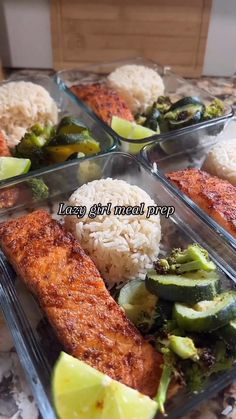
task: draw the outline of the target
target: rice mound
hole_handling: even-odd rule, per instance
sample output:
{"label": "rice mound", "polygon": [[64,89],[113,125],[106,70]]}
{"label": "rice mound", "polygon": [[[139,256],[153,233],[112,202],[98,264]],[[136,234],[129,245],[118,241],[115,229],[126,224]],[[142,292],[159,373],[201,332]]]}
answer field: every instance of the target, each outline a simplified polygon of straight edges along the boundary
{"label": "rice mound", "polygon": [[4,131],[8,146],[12,148],[16,146],[29,128],[36,123],[40,123],[42,124],[49,123],[56,124],[58,121],[58,112],[56,104],[45,88],[39,85],[30,82],[20,81],[5,83],[0,88],[0,128]]}
{"label": "rice mound", "polygon": [[[156,215],[151,216],[147,220],[146,213],[148,205],[155,205],[155,203],[147,193],[139,187],[129,184],[122,180],[108,178],[90,182],[77,189],[71,196],[68,203],[69,205],[78,206],[84,205],[87,207],[86,216],[80,219],[75,216],[66,216],[65,221],[67,227],[79,241],[81,245],[86,252],[92,259],[110,288],[114,285],[139,277],[144,279],[146,274],[147,269],[153,268],[153,261],[158,257],[161,234],[160,217]],[[140,205],[143,201],[145,204],[144,211],[144,215],[114,215],[114,206],[119,205],[130,206]],[[89,208],[96,203],[106,204],[112,202],[111,215],[100,215],[92,219],[88,217]]]}
{"label": "rice mound", "polygon": [[236,138],[222,141],[214,146],[213,147],[208,154],[203,166],[203,169],[213,175],[220,177],[221,179],[228,180],[232,185],[236,186]]}
{"label": "rice mound", "polygon": [[159,96],[164,94],[164,84],[162,79],[156,71],[150,68],[140,65],[124,65],[111,72],[108,77],[108,84],[120,94],[130,108],[134,115],[138,113],[143,113],[156,101]]}

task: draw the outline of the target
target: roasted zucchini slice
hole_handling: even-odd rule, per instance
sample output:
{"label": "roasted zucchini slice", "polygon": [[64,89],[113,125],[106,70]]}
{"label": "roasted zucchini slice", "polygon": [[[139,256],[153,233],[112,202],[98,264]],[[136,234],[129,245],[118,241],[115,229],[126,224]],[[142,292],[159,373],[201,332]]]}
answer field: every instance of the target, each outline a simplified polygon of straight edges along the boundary
{"label": "roasted zucchini slice", "polygon": [[210,272],[200,271],[177,275],[170,274],[164,275],[158,274],[153,270],[148,272],[145,280],[147,289],[152,293],[163,299],[170,301],[178,302],[195,303],[204,300],[211,300],[216,296],[220,289],[220,279],[219,275],[216,271]]}
{"label": "roasted zucchini slice", "polygon": [[179,303],[175,303],[173,311],[173,317],[177,322],[179,326],[186,331],[193,332],[201,332],[212,331],[224,326],[232,320],[236,318],[236,291],[228,291],[220,294],[211,301],[203,301],[198,303],[193,306],[186,305]]}

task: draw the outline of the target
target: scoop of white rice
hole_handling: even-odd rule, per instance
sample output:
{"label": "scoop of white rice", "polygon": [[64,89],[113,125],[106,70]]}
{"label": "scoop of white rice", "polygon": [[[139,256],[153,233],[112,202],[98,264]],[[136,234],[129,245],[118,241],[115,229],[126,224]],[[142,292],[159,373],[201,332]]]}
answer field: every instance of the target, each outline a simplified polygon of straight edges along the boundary
{"label": "scoop of white rice", "polygon": [[[97,180],[87,183],[75,191],[69,199],[69,205],[78,206],[86,205],[87,209],[86,216],[80,219],[75,216],[66,216],[66,224],[69,229],[79,241],[81,245],[93,260],[109,287],[138,277],[144,279],[147,269],[152,268],[152,262],[158,257],[161,234],[160,218],[159,215],[146,218],[146,213],[148,205],[155,205],[155,203],[148,194],[139,187],[131,185],[124,181],[115,179],[107,178],[108,179]],[[114,215],[114,207],[117,205],[130,206],[139,206],[142,202],[145,203],[144,211],[144,215]],[[111,211],[111,215],[103,215],[97,216],[93,219],[88,217],[88,211],[94,204],[99,203],[106,206],[108,202],[112,203]]]}
{"label": "scoop of white rice", "polygon": [[236,186],[236,138],[232,138],[234,139],[226,140],[222,141],[215,145],[213,147],[208,154],[203,166],[203,169],[210,173],[210,174],[215,175],[223,179],[228,180],[232,184]]}
{"label": "scoop of white rice", "polygon": [[147,108],[151,106],[153,102],[157,100],[158,96],[163,95],[164,91],[164,85],[162,79],[158,73],[152,69],[141,65],[124,65],[113,71],[108,77],[108,83],[113,88],[122,96],[133,113],[134,114],[145,112]]}
{"label": "scoop of white rice", "polygon": [[17,145],[26,132],[26,130],[36,123],[39,123],[43,124],[48,123],[56,124],[58,121],[58,112],[56,104],[45,88],[39,85],[30,82],[20,81],[5,83],[0,88],[0,127],[3,131],[6,137],[7,142],[10,147]]}

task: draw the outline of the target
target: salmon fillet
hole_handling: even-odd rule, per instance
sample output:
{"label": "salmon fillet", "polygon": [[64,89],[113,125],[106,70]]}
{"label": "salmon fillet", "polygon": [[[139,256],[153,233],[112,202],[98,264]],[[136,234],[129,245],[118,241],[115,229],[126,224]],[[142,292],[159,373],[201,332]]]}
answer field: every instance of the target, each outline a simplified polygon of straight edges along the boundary
{"label": "salmon fillet", "polygon": [[211,175],[203,171],[193,168],[167,174],[167,177],[184,193],[188,196],[219,224],[233,235],[236,236],[236,187],[231,184],[227,181]]}
{"label": "salmon fillet", "polygon": [[12,187],[10,188],[5,188],[1,190],[0,191],[0,209],[4,209],[13,207],[16,204],[20,197],[20,189],[16,187]]}
{"label": "salmon fillet", "polygon": [[5,138],[2,132],[0,130],[0,157],[6,157],[11,156],[11,154]]}
{"label": "salmon fillet", "polygon": [[82,85],[76,85],[71,87],[71,91],[88,105],[102,120],[110,125],[111,121],[113,115],[125,119],[129,121],[134,121],[133,115],[125,102],[119,95],[117,92],[106,86],[98,83]]}
{"label": "salmon fillet", "polygon": [[124,312],[113,299],[108,292],[98,271],[91,259],[87,256],[76,239],[68,232],[44,210],[38,210],[26,216],[0,224],[0,245],[14,268],[26,285],[37,298],[41,306],[58,337],[67,352],[82,360],[111,377],[149,396],[154,396],[160,381],[162,357],[141,335],[137,329],[129,322]]}
{"label": "salmon fillet", "polygon": [[[0,209],[12,207],[17,201],[19,196],[19,192],[18,188],[14,187],[16,188],[11,188],[0,190]],[[0,130],[0,157],[6,157],[11,156],[11,154],[4,136],[2,132]]]}

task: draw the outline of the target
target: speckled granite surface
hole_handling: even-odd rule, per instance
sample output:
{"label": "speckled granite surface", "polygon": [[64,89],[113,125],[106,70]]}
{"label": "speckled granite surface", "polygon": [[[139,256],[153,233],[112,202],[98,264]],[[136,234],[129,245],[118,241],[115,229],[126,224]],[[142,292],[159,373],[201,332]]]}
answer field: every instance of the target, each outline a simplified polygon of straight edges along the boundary
{"label": "speckled granite surface", "polygon": [[[0,419],[35,419],[39,416],[37,408],[26,380],[13,344],[10,333],[1,315],[0,316]],[[212,399],[205,402],[184,419],[236,419],[236,382],[218,394]],[[230,78],[214,78],[204,77],[200,79],[192,79],[192,82],[201,88],[225,101],[236,109],[236,77]],[[22,70],[16,74],[24,75],[35,74],[35,70]],[[51,71],[43,71],[42,74],[52,74]]]}

